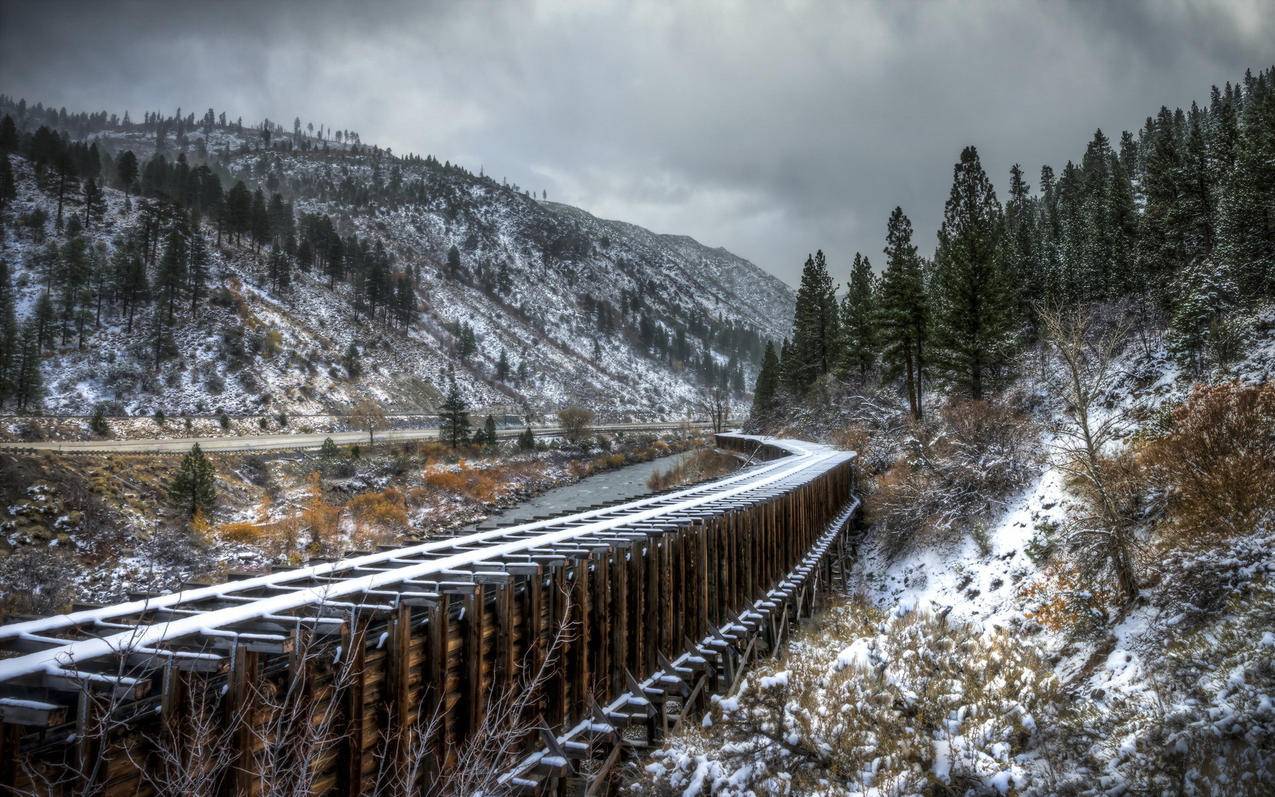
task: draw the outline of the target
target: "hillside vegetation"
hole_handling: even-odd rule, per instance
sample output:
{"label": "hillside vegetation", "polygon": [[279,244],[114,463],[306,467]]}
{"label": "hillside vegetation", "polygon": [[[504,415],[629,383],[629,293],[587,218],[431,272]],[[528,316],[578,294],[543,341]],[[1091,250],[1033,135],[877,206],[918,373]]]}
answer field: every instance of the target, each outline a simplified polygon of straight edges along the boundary
{"label": "hillside vegetation", "polygon": [[617,417],[676,417],[696,410],[706,392],[745,397],[766,339],[783,336],[793,297],[787,286],[727,251],[601,219],[430,157],[397,156],[346,133],[287,131],[268,121],[255,128],[214,116],[148,114],[140,124],[103,113],[74,114],[0,97],[5,185],[0,243],[6,355],[0,366],[0,402],[12,410],[89,416],[101,405],[107,415],[288,415],[341,412],[363,397],[398,412],[433,412],[453,370],[468,404],[532,416],[578,402]]}

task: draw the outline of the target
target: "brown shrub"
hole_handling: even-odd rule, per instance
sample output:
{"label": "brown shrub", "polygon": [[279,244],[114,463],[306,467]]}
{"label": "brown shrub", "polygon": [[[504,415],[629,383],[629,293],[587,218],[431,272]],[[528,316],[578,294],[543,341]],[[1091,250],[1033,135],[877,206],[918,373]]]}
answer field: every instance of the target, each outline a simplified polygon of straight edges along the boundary
{"label": "brown shrub", "polygon": [[558,411],[558,417],[559,423],[562,428],[564,437],[568,442],[573,444],[582,443],[588,437],[594,416],[591,410],[577,406],[570,406]]}
{"label": "brown shrub", "polygon": [[402,493],[393,486],[381,491],[362,493],[349,500],[346,506],[356,524],[364,526],[376,526],[394,528],[405,528],[407,524],[406,502]]}
{"label": "brown shrub", "polygon": [[946,407],[938,420],[914,426],[910,455],[875,478],[870,499],[866,503],[868,516],[887,555],[896,555],[911,546],[959,536],[963,529],[999,509],[1008,493],[1024,484],[1033,475],[1035,455],[1028,445],[1037,436],[1031,423],[1014,409],[985,402],[962,402]]}
{"label": "brown shrub", "polygon": [[500,472],[490,472],[486,469],[474,468],[462,460],[455,469],[433,470],[425,473],[424,480],[428,486],[458,494],[478,503],[487,503],[497,499],[502,489],[504,480]]}
{"label": "brown shrub", "polygon": [[1178,544],[1193,547],[1253,531],[1261,520],[1275,512],[1275,384],[1248,385],[1227,383],[1196,387],[1186,401],[1172,411],[1165,434],[1144,444],[1140,454],[1154,479],[1167,489],[1167,532]]}

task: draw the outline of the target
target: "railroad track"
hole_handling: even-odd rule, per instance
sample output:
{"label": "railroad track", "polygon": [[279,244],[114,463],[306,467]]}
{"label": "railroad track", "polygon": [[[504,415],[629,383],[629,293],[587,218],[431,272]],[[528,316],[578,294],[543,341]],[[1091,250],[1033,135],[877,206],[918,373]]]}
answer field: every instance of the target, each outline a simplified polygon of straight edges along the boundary
{"label": "railroad track", "polygon": [[[707,694],[733,682],[758,651],[777,647],[792,622],[811,611],[818,593],[843,572],[844,533],[859,504],[852,497],[851,453],[794,441],[719,434],[718,443],[763,460],[726,479],[626,502],[504,527],[480,527],[467,534],[159,595],[0,626],[0,743],[0,761],[26,761],[22,767],[0,765],[0,786],[20,790],[69,760],[106,762],[71,775],[88,794],[146,794],[159,740],[190,721],[201,696],[214,695],[227,746],[216,786],[230,793],[254,793],[252,774],[285,730],[263,731],[255,724],[282,711],[265,697],[304,685],[308,709],[331,718],[332,755],[313,756],[315,792],[358,795],[382,787],[385,773],[443,773],[484,731],[485,713],[499,696],[528,691],[539,732],[501,756],[502,784],[519,790],[548,793],[573,780],[594,790],[614,775],[614,763],[638,734],[645,745],[704,707]],[[435,723],[424,753],[410,742],[424,716]]]}

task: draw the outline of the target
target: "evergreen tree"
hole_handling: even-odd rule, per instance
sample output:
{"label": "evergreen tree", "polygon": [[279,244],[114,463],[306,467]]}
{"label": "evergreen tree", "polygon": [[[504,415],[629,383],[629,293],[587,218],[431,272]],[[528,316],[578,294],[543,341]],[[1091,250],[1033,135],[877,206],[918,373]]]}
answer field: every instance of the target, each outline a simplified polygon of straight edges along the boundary
{"label": "evergreen tree", "polygon": [[506,351],[502,348],[496,369],[496,378],[501,381],[505,381],[509,377],[510,367]]}
{"label": "evergreen tree", "polygon": [[35,313],[34,326],[36,332],[37,352],[46,348],[52,348],[54,341],[54,324],[55,312],[52,300],[48,291],[46,289],[37,301]]}
{"label": "evergreen tree", "polygon": [[16,319],[14,295],[7,261],[0,257],[0,405],[1,407],[14,392],[18,362],[20,358],[18,330]]}
{"label": "evergreen tree", "polygon": [[1011,168],[1009,196],[1005,209],[1005,234],[1002,247],[1005,272],[1012,286],[1018,316],[1030,322],[1035,336],[1035,306],[1042,297],[1042,278],[1036,243],[1037,238],[1036,215],[1028,184],[1019,165],[1015,163]]}
{"label": "evergreen tree", "polygon": [[454,276],[458,274],[460,269],[461,263],[460,254],[456,246],[452,244],[447,253],[447,265],[449,273]]}
{"label": "evergreen tree", "polygon": [[834,286],[822,250],[806,260],[796,299],[791,357],[791,366],[786,362],[793,387],[800,392],[831,371],[836,359],[839,339],[838,309]]}
{"label": "evergreen tree", "polygon": [[349,379],[356,379],[362,372],[361,363],[358,348],[352,340],[348,345],[343,355],[342,363]]}
{"label": "evergreen tree", "polygon": [[941,226],[932,287],[934,354],[935,363],[957,388],[976,401],[982,399],[991,379],[1001,373],[1006,366],[1013,347],[1013,301],[996,253],[1002,230],[1002,212],[992,186],[982,168],[975,147],[966,147],[954,169],[954,179]]}
{"label": "evergreen tree", "polygon": [[41,349],[38,320],[30,320],[23,325],[19,340],[14,381],[14,395],[17,408],[21,413],[38,407],[43,395],[43,385],[40,371]]}
{"label": "evergreen tree", "polygon": [[18,133],[14,121],[10,115],[6,114],[0,121],[0,155],[6,155],[17,150],[19,143]]}
{"label": "evergreen tree", "polygon": [[203,453],[198,443],[195,443],[187,454],[183,456],[181,463],[169,487],[169,498],[189,517],[193,517],[199,512],[206,512],[210,510],[215,499],[215,471],[211,462]]}
{"label": "evergreen tree", "polygon": [[15,199],[17,195],[15,178],[7,155],[0,155],[0,211],[3,211],[11,200]]}
{"label": "evergreen tree", "polygon": [[518,440],[518,445],[521,450],[529,451],[535,448],[535,439],[534,434],[529,425],[520,433]]}
{"label": "evergreen tree", "polygon": [[887,223],[886,264],[880,283],[877,313],[878,339],[888,376],[895,377],[901,374],[904,378],[906,394],[913,419],[920,420],[923,416],[923,397],[924,363],[929,313],[922,262],[912,241],[913,231],[911,223],[900,207],[895,207]]}
{"label": "evergreen tree", "polygon": [[450,382],[448,394],[440,409],[440,439],[448,442],[453,449],[468,442],[470,435],[470,423],[466,405],[462,397],[453,373],[448,375]]}
{"label": "evergreen tree", "polygon": [[1234,148],[1234,161],[1222,185],[1219,213],[1218,247],[1221,260],[1231,271],[1242,296],[1252,296],[1270,293],[1275,287],[1275,84],[1275,69],[1257,78],[1246,80],[1247,90],[1244,94],[1239,129]]}
{"label": "evergreen tree", "polygon": [[1167,304],[1172,295],[1167,291],[1174,277],[1187,263],[1183,234],[1185,226],[1182,218],[1179,183],[1182,175],[1181,157],[1172,113],[1162,107],[1155,120],[1147,119],[1142,148],[1146,150],[1141,180],[1144,205],[1140,226],[1137,258],[1140,279],[1152,286],[1162,304]]}
{"label": "evergreen tree", "polygon": [[259,187],[252,196],[248,219],[251,238],[257,252],[269,241],[271,233],[270,219],[264,194]]}
{"label": "evergreen tree", "polygon": [[84,226],[86,230],[91,229],[94,221],[100,220],[105,210],[105,199],[95,179],[90,177],[83,185]]}
{"label": "evergreen tree", "polygon": [[190,308],[192,319],[197,312],[199,303],[205,292],[208,274],[209,255],[207,245],[197,226],[192,232],[189,243],[189,251],[188,255],[189,263],[189,280],[187,288],[191,300]]}
{"label": "evergreen tree", "polygon": [[173,323],[176,303],[185,284],[187,276],[188,242],[180,227],[174,224],[170,230],[156,276],[155,283],[156,299],[165,309],[168,324]]}
{"label": "evergreen tree", "polygon": [[754,386],[752,407],[750,416],[752,425],[758,428],[765,428],[774,421],[778,410],[778,394],[780,383],[780,364],[773,342],[767,341],[761,364]]}
{"label": "evergreen tree", "polygon": [[226,195],[222,205],[223,224],[227,232],[233,233],[236,244],[240,243],[241,234],[251,232],[252,208],[253,197],[241,179],[231,189]]}
{"label": "evergreen tree", "polygon": [[1247,318],[1237,311],[1239,302],[1238,290],[1227,269],[1206,258],[1199,258],[1183,272],[1178,281],[1167,341],[1169,349],[1195,374],[1202,372],[1208,358],[1222,365],[1234,357],[1248,332]]}
{"label": "evergreen tree", "polygon": [[116,160],[116,175],[119,185],[125,191],[127,207],[133,187],[138,176],[138,163],[135,155],[131,150],[127,150]]}
{"label": "evergreen tree", "polygon": [[843,341],[839,371],[842,376],[856,375],[860,381],[866,381],[869,372],[875,367],[877,355],[876,308],[877,281],[868,258],[855,252],[846,294],[841,301],[840,319]]}
{"label": "evergreen tree", "polygon": [[116,295],[123,303],[127,321],[126,331],[132,332],[136,309],[147,298],[149,287],[145,266],[141,257],[134,247],[117,246],[112,259]]}
{"label": "evergreen tree", "polygon": [[492,414],[487,414],[484,425],[484,443],[489,446],[493,446],[497,444],[498,440],[497,435],[496,423]]}

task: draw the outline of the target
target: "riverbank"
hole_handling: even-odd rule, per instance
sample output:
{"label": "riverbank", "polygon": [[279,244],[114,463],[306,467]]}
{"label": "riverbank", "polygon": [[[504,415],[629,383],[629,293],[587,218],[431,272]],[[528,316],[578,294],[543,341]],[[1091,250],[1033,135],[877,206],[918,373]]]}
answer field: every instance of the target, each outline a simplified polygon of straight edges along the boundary
{"label": "riverbank", "polygon": [[[423,539],[481,521],[499,511],[591,476],[657,460],[705,444],[699,435],[618,435],[594,438],[586,448],[545,442],[526,452],[511,444],[488,448],[448,449],[435,442],[341,449],[332,457],[316,452],[289,452],[275,455],[227,454],[210,457],[216,472],[216,501],[206,516],[184,517],[166,495],[179,461],[171,456],[0,454],[0,610],[18,613],[58,612],[73,603],[121,600],[131,592],[169,592],[196,581],[216,582],[238,573],[253,572]],[[580,497],[585,505],[606,499]]]}

